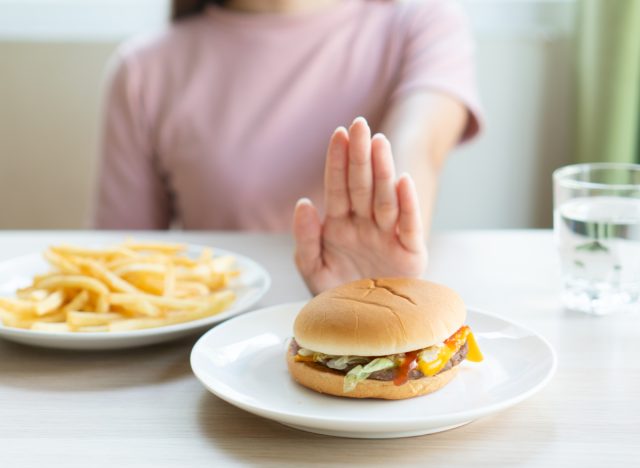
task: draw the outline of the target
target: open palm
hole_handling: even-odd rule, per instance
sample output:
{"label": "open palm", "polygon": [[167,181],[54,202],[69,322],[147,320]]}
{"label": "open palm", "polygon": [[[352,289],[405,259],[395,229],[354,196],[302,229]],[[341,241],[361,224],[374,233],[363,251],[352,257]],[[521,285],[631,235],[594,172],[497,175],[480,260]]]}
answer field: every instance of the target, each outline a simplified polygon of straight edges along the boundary
{"label": "open palm", "polygon": [[325,218],[321,220],[315,206],[307,199],[299,200],[294,213],[295,258],[297,266],[311,292],[315,294],[348,281],[368,277],[419,276],[426,267],[427,257],[416,191],[412,180],[407,174],[396,179],[390,144],[384,135],[378,134],[371,138],[371,132],[364,118],[355,119],[348,131],[340,126],[332,136],[328,147],[325,171]]}

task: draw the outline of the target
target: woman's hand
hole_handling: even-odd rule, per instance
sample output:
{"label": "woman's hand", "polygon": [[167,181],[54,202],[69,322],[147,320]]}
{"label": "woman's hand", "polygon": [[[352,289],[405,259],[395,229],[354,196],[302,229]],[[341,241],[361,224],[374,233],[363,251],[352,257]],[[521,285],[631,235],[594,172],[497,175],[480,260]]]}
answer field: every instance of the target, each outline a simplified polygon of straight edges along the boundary
{"label": "woman's hand", "polygon": [[302,199],[297,203],[294,215],[295,257],[296,265],[313,295],[351,280],[370,277],[418,276],[426,269],[427,255],[415,186],[408,174],[396,179],[390,144],[384,135],[378,134],[371,138],[371,133],[365,118],[357,117],[348,130],[340,126],[332,135],[328,149],[325,170],[325,219],[321,221],[317,210],[308,199]]}

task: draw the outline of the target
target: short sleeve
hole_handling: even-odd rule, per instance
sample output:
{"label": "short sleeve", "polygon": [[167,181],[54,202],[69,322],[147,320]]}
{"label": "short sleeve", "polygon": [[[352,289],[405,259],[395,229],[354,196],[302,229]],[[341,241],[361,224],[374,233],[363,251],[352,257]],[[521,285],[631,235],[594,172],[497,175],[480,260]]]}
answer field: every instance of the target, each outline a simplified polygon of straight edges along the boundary
{"label": "short sleeve", "polygon": [[477,88],[474,52],[475,47],[468,18],[460,6],[452,0],[429,0],[407,4],[405,14],[406,34],[399,79],[392,95],[393,100],[415,91],[428,89],[443,92],[458,100],[468,108],[469,118],[462,139],[468,140],[478,133],[482,125],[483,117]]}
{"label": "short sleeve", "polygon": [[112,61],[104,108],[98,182],[93,217],[93,226],[103,229],[166,229],[170,223],[170,207],[168,191],[154,158],[152,141],[142,95],[142,80],[131,57],[119,52]]}

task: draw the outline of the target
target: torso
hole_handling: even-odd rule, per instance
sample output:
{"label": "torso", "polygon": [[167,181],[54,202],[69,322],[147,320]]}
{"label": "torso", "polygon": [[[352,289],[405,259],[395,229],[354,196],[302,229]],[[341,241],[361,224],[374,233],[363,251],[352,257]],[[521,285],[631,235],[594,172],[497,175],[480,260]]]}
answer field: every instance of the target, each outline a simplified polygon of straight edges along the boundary
{"label": "torso", "polygon": [[321,207],[324,161],[327,142],[333,130],[340,125],[348,125],[358,114],[366,117],[374,130],[378,128],[400,70],[403,44],[403,11],[393,2],[352,0],[319,15],[290,17],[238,14],[215,8],[175,26],[158,40],[137,50],[135,55],[144,83],[142,99],[159,165],[166,178],[181,225],[189,229],[230,229],[286,230],[290,227],[292,211],[297,199],[306,195]]}

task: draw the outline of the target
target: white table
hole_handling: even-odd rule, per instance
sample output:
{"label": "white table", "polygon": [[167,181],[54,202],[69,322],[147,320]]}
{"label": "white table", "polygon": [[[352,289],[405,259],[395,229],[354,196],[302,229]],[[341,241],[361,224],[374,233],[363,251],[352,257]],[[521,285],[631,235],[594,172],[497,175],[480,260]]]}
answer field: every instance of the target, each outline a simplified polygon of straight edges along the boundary
{"label": "white table", "polygon": [[[94,467],[98,466],[183,467],[268,464],[275,466],[313,464],[390,465],[406,464],[471,468],[479,466],[637,466],[640,461],[640,315],[595,318],[564,312],[558,300],[559,276],[552,236],[549,231],[466,231],[433,236],[429,277],[454,287],[471,305],[507,316],[542,333],[556,348],[559,359],[558,373],[546,389],[518,406],[452,431],[421,437],[392,440],[362,440],[340,439],[299,432],[244,412],[210,395],[191,374],[188,357],[196,337],[169,344],[117,352],[67,352],[39,349],[0,341],[0,467]],[[263,263],[273,276],[273,286],[260,305],[299,300],[309,297],[292,263],[292,241],[288,236],[170,232],[151,236],[228,248],[248,255]],[[85,241],[88,233],[42,232],[4,232],[0,234],[0,260],[43,248],[49,243]],[[122,239],[122,234],[100,234],[103,238]]]}

